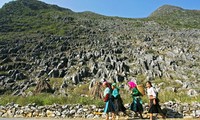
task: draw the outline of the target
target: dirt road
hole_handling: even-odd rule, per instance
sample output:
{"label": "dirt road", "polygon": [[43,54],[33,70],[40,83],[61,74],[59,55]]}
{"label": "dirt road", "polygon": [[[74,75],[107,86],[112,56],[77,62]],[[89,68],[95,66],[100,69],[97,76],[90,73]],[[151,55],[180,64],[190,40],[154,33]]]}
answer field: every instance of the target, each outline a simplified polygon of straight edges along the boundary
{"label": "dirt road", "polygon": [[[0,120],[106,120],[102,118],[97,119],[93,119],[79,118],[0,118]],[[119,120],[133,120],[133,119],[129,119],[122,118],[118,119]],[[134,119],[135,120],[140,120],[138,119]],[[143,118],[142,120],[144,120]]]}

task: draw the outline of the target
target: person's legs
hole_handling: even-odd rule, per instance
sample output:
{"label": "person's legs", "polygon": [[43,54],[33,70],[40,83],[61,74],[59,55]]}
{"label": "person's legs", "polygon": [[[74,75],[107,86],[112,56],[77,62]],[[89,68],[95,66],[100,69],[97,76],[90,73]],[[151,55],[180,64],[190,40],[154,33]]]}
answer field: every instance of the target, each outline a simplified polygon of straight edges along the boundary
{"label": "person's legs", "polygon": [[138,113],[136,112],[135,111],[134,117],[138,117]]}
{"label": "person's legs", "polygon": [[140,118],[143,119],[142,112],[140,110],[139,115],[140,113]]}
{"label": "person's legs", "polygon": [[115,116],[116,120],[118,120],[120,116],[119,114],[115,114]]}
{"label": "person's legs", "polygon": [[158,112],[162,117],[164,120],[166,117],[162,109],[161,110],[159,103],[157,106]]}
{"label": "person's legs", "polygon": [[112,112],[112,120],[115,120],[115,114],[116,113]]}
{"label": "person's legs", "polygon": [[159,114],[161,115],[163,119],[166,119],[166,116],[162,113]]}
{"label": "person's legs", "polygon": [[[159,113],[162,117],[164,119],[166,119],[166,117],[163,113]],[[158,114],[158,112],[155,116],[157,119]]]}
{"label": "person's legs", "polygon": [[153,120],[153,113],[150,113],[150,120]]}
{"label": "person's legs", "polygon": [[106,113],[106,120],[109,120],[109,113]]}
{"label": "person's legs", "polygon": [[142,100],[139,98],[137,100],[137,105],[136,103],[137,107],[136,105],[137,110],[140,115],[140,118],[143,119],[142,113],[143,111],[143,107],[140,101]]}

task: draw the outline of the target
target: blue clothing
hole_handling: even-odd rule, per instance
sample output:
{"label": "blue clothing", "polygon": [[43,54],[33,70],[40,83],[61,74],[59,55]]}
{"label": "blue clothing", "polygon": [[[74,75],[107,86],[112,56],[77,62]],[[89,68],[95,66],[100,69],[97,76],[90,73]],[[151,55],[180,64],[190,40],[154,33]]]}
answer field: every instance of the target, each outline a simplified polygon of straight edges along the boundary
{"label": "blue clothing", "polygon": [[112,92],[112,95],[116,98],[119,94],[119,89],[115,88]]}
{"label": "blue clothing", "polygon": [[115,113],[118,114],[119,111],[125,112],[126,110],[126,109],[123,104],[123,102],[121,98],[119,93],[119,89],[118,88],[114,88],[112,92],[112,100],[114,104],[115,109]]}
{"label": "blue clothing", "polygon": [[113,103],[111,99],[111,91],[109,87],[107,87],[104,91],[104,97],[108,96],[108,100],[106,101],[104,109],[104,113],[113,112],[114,112],[114,107]]}
{"label": "blue clothing", "polygon": [[109,87],[105,87],[107,88],[104,90],[104,96],[105,98],[106,94],[110,94],[110,92],[111,92]]}

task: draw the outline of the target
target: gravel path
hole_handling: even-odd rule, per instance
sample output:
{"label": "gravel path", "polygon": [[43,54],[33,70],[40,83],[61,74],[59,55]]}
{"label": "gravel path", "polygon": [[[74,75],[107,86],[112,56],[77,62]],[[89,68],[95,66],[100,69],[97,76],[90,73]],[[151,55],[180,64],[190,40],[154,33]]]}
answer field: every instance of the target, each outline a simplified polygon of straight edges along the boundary
{"label": "gravel path", "polygon": [[102,119],[90,119],[76,118],[0,118],[0,120],[104,120]]}
{"label": "gravel path", "polygon": [[104,120],[102,119],[90,119],[76,118],[56,118],[58,119],[54,118],[0,118],[0,120]]}

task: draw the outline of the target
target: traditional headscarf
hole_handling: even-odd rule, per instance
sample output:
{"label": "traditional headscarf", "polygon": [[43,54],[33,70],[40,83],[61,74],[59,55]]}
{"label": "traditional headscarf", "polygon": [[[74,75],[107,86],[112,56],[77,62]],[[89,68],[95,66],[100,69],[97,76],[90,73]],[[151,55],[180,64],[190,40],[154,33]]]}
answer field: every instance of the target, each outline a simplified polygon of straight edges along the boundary
{"label": "traditional headscarf", "polygon": [[116,89],[117,86],[116,83],[112,83],[112,87],[113,85]]}
{"label": "traditional headscarf", "polygon": [[131,89],[135,87],[136,87],[136,83],[133,82],[133,81],[129,81],[131,82],[128,82],[128,84],[130,88]]}
{"label": "traditional headscarf", "polygon": [[106,80],[105,82],[104,80],[103,85],[106,85],[106,87],[110,87],[110,85]]}

